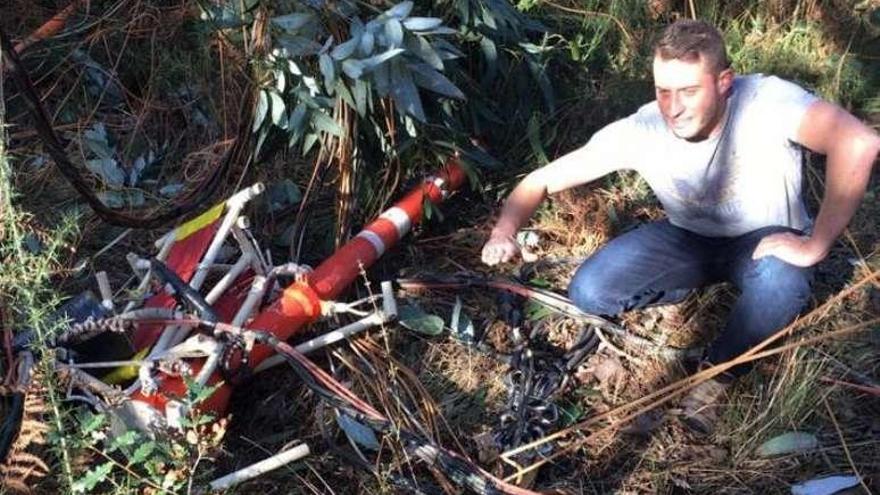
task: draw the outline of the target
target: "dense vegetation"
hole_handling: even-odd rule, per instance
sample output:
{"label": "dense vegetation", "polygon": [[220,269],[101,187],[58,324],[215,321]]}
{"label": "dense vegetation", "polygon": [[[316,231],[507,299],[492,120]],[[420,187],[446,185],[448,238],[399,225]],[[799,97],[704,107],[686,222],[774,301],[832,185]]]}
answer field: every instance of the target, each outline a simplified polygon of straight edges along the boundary
{"label": "dense vegetation", "polygon": [[[318,262],[405,189],[457,150],[469,172],[472,188],[446,209],[425,212],[433,220],[419,242],[397,252],[375,277],[429,266],[436,271],[481,270],[477,255],[494,208],[520,175],[585,142],[594,131],[652,99],[649,41],[665,23],[680,17],[708,18],[722,28],[736,71],[771,73],[786,77],[855,113],[876,128],[880,125],[880,5],[870,0],[679,1],[593,0],[478,0],[337,2],[268,0],[89,1],[75,3],[63,29],[22,49],[20,56],[69,158],[97,199],[113,211],[141,218],[172,210],[204,190],[213,202],[258,179],[270,184],[266,199],[249,212],[255,232],[278,260]],[[863,207],[817,275],[817,310],[799,323],[795,339],[816,338],[765,363],[740,386],[713,441],[695,441],[668,424],[637,441],[606,432],[539,473],[535,487],[580,493],[777,492],[816,476],[840,473],[862,475],[865,489],[878,487],[880,364],[876,323],[848,336],[823,339],[831,331],[874,320],[879,314],[877,275],[880,258],[876,183],[872,183]],[[317,401],[280,370],[239,394],[231,423],[213,428],[196,417],[183,438],[154,442],[132,432],[107,442],[108,419],[74,408],[52,378],[50,356],[43,354],[33,387],[16,459],[3,468],[6,489],[42,492],[184,492],[301,437],[319,441]],[[0,332],[35,331],[38,349],[61,325],[50,316],[62,301],[92,285],[94,272],[107,269],[118,288],[127,276],[126,252],[144,252],[164,230],[132,230],[92,211],[61,174],[8,64],[0,70]],[[379,346],[414,369],[448,421],[443,440],[461,440],[474,458],[478,449],[466,441],[493,421],[492,412],[501,400],[498,365],[448,338],[425,339],[402,333]],[[538,251],[550,260],[583,256],[627,226],[661,214],[647,188],[636,176],[622,174],[547,202],[530,228],[539,234]],[[598,384],[587,377],[564,398],[571,423],[642,397],[681,375],[676,366],[645,356],[620,359]],[[242,488],[241,493],[274,489],[279,493],[372,493],[395,490],[382,477],[351,470],[330,451],[320,451],[302,467],[279,471]],[[699,330],[718,328],[731,296],[723,286],[690,299],[677,309],[632,314],[626,324],[644,337],[685,345],[700,344]],[[12,2],[4,6],[0,27],[19,43],[67,4],[62,1]],[[792,430],[811,434],[822,447],[775,457],[755,454],[762,442]],[[490,326],[496,314],[492,297],[464,293],[465,309],[478,324]],[[822,194],[822,160],[812,156],[807,175],[813,208]],[[561,266],[541,272],[532,281],[563,289],[572,267]],[[339,365],[349,356],[385,350],[354,346],[326,359]],[[424,304],[432,312],[448,314],[453,305],[446,293]],[[411,473],[397,456],[374,469],[379,473]],[[380,401],[366,381],[351,378],[354,390]],[[256,412],[247,403],[273,404]],[[183,213],[188,217],[211,201]],[[194,402],[206,391],[192,390]]]}

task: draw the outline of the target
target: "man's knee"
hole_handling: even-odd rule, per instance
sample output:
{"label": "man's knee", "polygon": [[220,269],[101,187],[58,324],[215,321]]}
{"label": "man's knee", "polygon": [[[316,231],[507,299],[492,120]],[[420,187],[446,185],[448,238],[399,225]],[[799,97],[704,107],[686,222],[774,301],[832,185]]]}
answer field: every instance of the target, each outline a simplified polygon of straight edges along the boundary
{"label": "man's knee", "polygon": [[768,304],[776,304],[797,312],[805,307],[812,293],[812,269],[791,265],[771,255],[754,261],[745,282],[744,290],[754,293],[756,297],[764,301]]}
{"label": "man's knee", "polygon": [[594,259],[588,259],[579,267],[571,281],[568,289],[569,297],[576,306],[583,311],[594,314],[603,315],[613,315],[620,312],[619,303],[612,294],[612,286],[611,281],[607,279],[607,274],[602,271]]}

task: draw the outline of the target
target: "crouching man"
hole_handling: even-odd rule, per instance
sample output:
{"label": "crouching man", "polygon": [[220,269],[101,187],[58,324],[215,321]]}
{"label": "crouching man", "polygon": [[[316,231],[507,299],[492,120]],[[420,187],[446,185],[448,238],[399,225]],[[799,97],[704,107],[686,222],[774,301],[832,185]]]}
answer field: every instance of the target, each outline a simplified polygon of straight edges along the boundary
{"label": "crouching man", "polygon": [[[780,78],[758,74],[734,75],[719,31],[703,21],[683,20],[668,26],[654,45],[653,72],[656,100],[641,107],[638,111],[599,130],[586,145],[527,175],[509,196],[481,256],[486,265],[509,261],[521,252],[514,238],[547,195],[583,184],[622,169],[636,170],[648,183],[664,208],[667,219],[642,226],[611,241],[582,264],[568,287],[571,300],[586,312],[614,316],[624,311],[680,301],[693,289],[724,281],[734,284],[740,293],[722,333],[705,354],[706,364],[717,364],[735,357],[794,320],[810,300],[812,267],[821,261],[849,222],[864,194],[880,144],[878,135],[846,111]],[[697,431],[712,432],[717,415],[715,406],[733,379],[748,370],[741,366],[719,379],[710,380],[693,389],[682,403],[685,421]],[[816,221],[809,217],[802,198],[802,147],[827,155],[826,188]]]}

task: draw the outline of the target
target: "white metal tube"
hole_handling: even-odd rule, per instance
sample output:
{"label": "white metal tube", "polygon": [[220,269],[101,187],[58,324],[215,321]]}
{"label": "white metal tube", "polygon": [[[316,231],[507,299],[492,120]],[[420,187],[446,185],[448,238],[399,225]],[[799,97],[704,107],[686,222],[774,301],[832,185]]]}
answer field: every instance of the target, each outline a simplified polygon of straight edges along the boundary
{"label": "white metal tube", "polygon": [[[304,354],[309,353],[326,346],[340,341],[352,335],[381,324],[388,320],[380,313],[374,313],[355,322],[340,328],[321,335],[299,345],[294,348]],[[276,354],[264,360],[255,368],[254,372],[258,373],[267,369],[285,362],[284,356]]]}
{"label": "white metal tube", "polygon": [[336,330],[327,333],[296,346],[296,350],[302,353],[309,353],[326,346],[340,341],[350,336],[383,323],[385,319],[382,314],[374,313],[353,323]]}
{"label": "white metal tube", "polygon": [[245,253],[240,257],[232,267],[217,283],[206,296],[205,299],[209,304],[215,303],[219,298],[239,276],[250,264],[251,262],[252,255]]}
{"label": "white metal tube", "polygon": [[205,385],[213,372],[216,370],[222,353],[221,349],[217,349],[215,352],[211,353],[200,370],[195,380],[200,385]]}
{"label": "white metal tube", "polygon": [[383,314],[384,318],[383,323],[397,318],[398,312],[396,301],[394,297],[393,289],[391,281],[383,281],[380,285],[382,293]]}
{"label": "white metal tube", "polygon": [[256,273],[260,275],[266,275],[268,270],[263,261],[261,255],[255,246],[244,232],[243,228],[248,224],[247,217],[241,216],[236,224],[231,228],[231,232],[238,244],[242,252],[248,254],[252,255],[252,265]]}
{"label": "white metal tube", "polygon": [[310,450],[307,444],[301,444],[299,445],[234,472],[212,481],[209,485],[212,491],[219,491],[228,489],[237,484],[263,474],[292,462],[300,459],[310,454]]}
{"label": "white metal tube", "polygon": [[236,193],[226,201],[227,212],[223,219],[217,232],[207,250],[202,260],[199,264],[197,270],[190,283],[190,286],[198,290],[203,282],[208,273],[207,267],[213,263],[222,245],[229,233],[230,229],[237,220],[241,211],[246,203],[263,191],[264,187],[262,183],[257,183],[252,186]]}
{"label": "white metal tube", "polygon": [[[252,186],[237,193],[226,201],[227,211],[217,231],[198,266],[196,271],[189,284],[193,288],[198,291],[209,273],[208,269],[216,259],[221,248],[238,218],[241,211],[246,203],[263,191],[264,187],[262,183],[257,183]],[[183,340],[189,332],[188,328],[177,327],[173,329],[166,329],[163,333],[154,347],[153,352],[175,345]]]}
{"label": "white metal tube", "polygon": [[[216,233],[197,268],[196,272],[189,285],[198,291],[208,274],[208,269],[216,258],[225,240],[229,233],[229,229],[233,226],[245,204],[257,195],[263,192],[264,188],[263,183],[256,183],[250,187],[240,191],[226,201],[227,211]],[[177,344],[185,338],[189,329],[176,326],[170,326],[165,328],[148,356],[148,359],[154,357],[168,348]],[[157,259],[164,260],[176,239],[176,228],[155,242],[157,246],[162,245]],[[141,284],[145,290],[149,282],[148,276]],[[127,306],[126,310],[132,309]]]}
{"label": "white metal tube", "polygon": [[106,309],[110,311],[114,310],[113,295],[106,271],[98,271],[95,276],[98,284],[99,292],[101,296],[101,305]]}
{"label": "white metal tube", "polygon": [[159,240],[156,241],[156,247],[160,249],[158,253],[155,258],[163,262],[167,258],[176,240],[176,229],[170,232],[164,236]]}
{"label": "white metal tube", "polygon": [[266,290],[266,276],[256,275],[253,280],[250,291],[230,324],[238,327],[243,326],[261,300]]}

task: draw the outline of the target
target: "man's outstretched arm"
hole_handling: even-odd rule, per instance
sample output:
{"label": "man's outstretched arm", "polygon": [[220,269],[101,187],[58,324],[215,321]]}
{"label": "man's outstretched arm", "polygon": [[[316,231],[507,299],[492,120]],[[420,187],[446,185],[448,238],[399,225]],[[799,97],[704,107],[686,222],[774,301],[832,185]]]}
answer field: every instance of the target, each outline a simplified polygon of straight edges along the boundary
{"label": "man's outstretched arm", "polygon": [[530,173],[521,181],[508,197],[503,207],[498,220],[482,250],[482,261],[490,266],[512,260],[522,251],[515,238],[519,229],[525,225],[548,194],[554,193],[592,181],[618,169],[611,161],[598,159],[589,150],[588,145],[569,153]]}
{"label": "man's outstretched arm", "polygon": [[813,151],[827,155],[825,193],[811,236],[798,236],[790,234],[775,234],[762,239],[753,254],[754,259],[772,255],[797,266],[811,266],[825,258],[834,242],[847,226],[863,198],[875,161],[880,150],[880,136],[856,118],[836,105],[818,100],[807,110],[798,132],[798,142]]}

